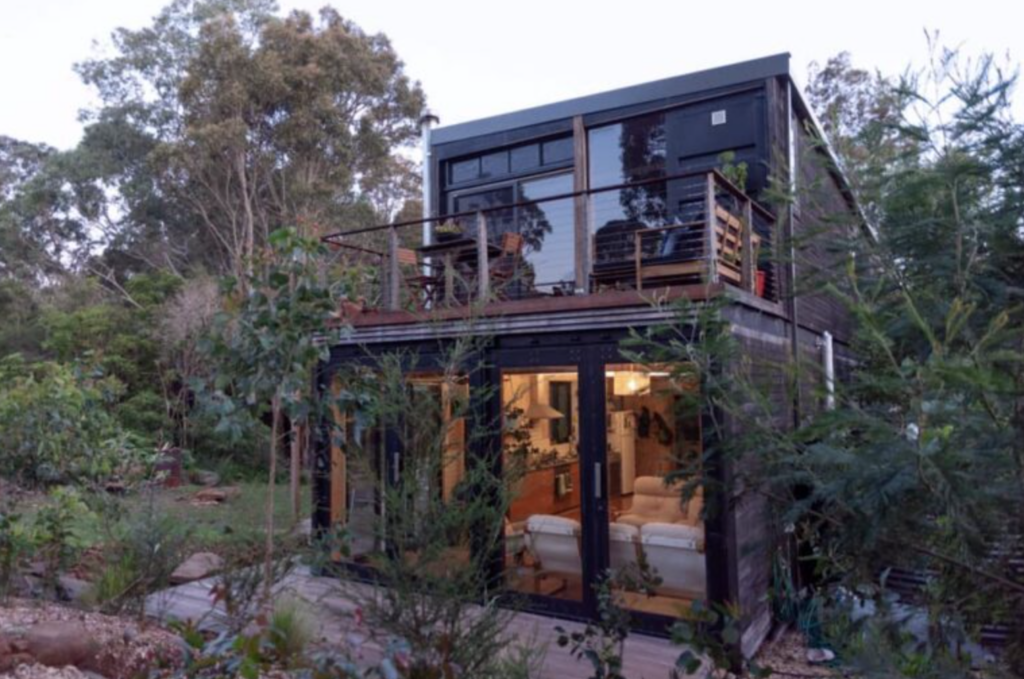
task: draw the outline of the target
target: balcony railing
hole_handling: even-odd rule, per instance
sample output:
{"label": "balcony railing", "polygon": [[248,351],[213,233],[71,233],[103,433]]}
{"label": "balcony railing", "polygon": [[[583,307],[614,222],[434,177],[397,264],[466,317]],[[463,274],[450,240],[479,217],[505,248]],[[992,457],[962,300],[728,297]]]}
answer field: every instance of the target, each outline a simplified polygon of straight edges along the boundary
{"label": "balcony railing", "polygon": [[[339,254],[362,262],[377,270],[371,288],[363,292],[370,305],[393,311],[437,309],[471,303],[590,294],[613,290],[645,290],[697,283],[725,283],[769,300],[778,299],[774,246],[775,217],[716,171],[684,174],[557,195],[446,215],[434,219],[400,222],[332,234],[324,238]],[[424,243],[425,226],[429,228],[429,241]]]}

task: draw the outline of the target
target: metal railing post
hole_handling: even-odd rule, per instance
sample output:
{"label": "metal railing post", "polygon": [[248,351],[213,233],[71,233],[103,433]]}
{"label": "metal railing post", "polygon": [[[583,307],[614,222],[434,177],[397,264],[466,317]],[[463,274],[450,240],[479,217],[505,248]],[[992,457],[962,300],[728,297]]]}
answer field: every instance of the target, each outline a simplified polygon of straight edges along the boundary
{"label": "metal railing post", "polygon": [[707,173],[705,217],[706,244],[705,251],[708,273],[708,282],[717,283],[719,279],[718,270],[716,196],[715,177],[714,172]]}
{"label": "metal railing post", "polygon": [[742,249],[742,277],[741,282],[745,290],[756,294],[756,263],[753,250],[753,209],[751,199],[747,198],[744,203],[744,220],[741,245]]}
{"label": "metal railing post", "polygon": [[387,272],[386,276],[388,296],[387,299],[387,308],[392,311],[396,311],[400,309],[401,303],[401,272],[398,254],[399,246],[399,235],[397,229],[392,226],[389,230]]}
{"label": "metal railing post", "polygon": [[483,212],[477,213],[477,256],[478,264],[477,268],[478,278],[478,298],[486,304],[490,293],[489,254],[489,244],[486,218]]}

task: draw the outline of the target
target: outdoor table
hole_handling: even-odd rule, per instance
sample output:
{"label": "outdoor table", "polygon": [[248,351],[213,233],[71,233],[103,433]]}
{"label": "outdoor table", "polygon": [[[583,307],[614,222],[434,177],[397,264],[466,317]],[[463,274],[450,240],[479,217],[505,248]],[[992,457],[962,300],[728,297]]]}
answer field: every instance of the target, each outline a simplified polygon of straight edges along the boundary
{"label": "outdoor table", "polygon": [[[427,258],[439,257],[443,260],[444,276],[444,300],[447,305],[454,301],[454,289],[455,285],[454,272],[456,263],[475,264],[478,256],[478,242],[476,238],[470,237],[458,237],[460,238],[433,243],[416,249],[419,254]],[[488,242],[487,247],[488,257],[496,257],[502,253],[501,247]]]}

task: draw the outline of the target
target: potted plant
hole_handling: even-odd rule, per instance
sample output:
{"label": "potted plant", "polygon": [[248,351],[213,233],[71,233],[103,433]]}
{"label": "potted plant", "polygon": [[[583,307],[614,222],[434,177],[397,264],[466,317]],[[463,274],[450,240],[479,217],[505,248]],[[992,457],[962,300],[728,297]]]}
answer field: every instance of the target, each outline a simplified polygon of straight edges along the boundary
{"label": "potted plant", "polygon": [[452,220],[447,220],[434,228],[434,234],[438,243],[449,242],[461,238],[463,234],[461,225]]}

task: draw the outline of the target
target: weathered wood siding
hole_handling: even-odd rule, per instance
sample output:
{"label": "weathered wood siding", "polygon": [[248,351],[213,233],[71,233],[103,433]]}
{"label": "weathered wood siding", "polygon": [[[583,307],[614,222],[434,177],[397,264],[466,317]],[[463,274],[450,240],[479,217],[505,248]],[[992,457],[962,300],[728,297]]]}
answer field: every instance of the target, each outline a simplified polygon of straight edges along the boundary
{"label": "weathered wood siding", "polygon": [[[730,558],[735,564],[736,579],[732,598],[742,611],[744,627],[742,646],[745,652],[751,652],[760,645],[771,626],[771,603],[769,599],[772,571],[772,560],[780,539],[774,534],[769,514],[770,508],[764,496],[747,487],[743,481],[746,474],[755,474],[760,462],[757,450],[747,450],[732,463],[731,527],[732,541]],[[793,422],[790,351],[787,324],[783,319],[740,306],[733,306],[725,312],[732,325],[732,333],[743,355],[743,362],[724,368],[729,373],[737,372],[763,395],[772,408],[770,412],[723,413],[726,435],[736,437],[742,435],[749,426],[749,417],[769,417],[773,426],[784,429],[789,428]]]}
{"label": "weathered wood siding", "polygon": [[797,317],[800,325],[818,332],[829,331],[839,342],[848,343],[852,332],[852,319],[846,307],[834,294],[824,291],[825,285],[843,277],[850,254],[849,239],[856,226],[856,213],[851,209],[832,171],[831,162],[803,121],[796,121],[795,131],[797,172],[794,235],[796,273]]}

